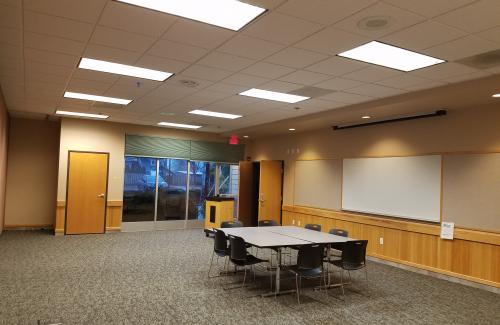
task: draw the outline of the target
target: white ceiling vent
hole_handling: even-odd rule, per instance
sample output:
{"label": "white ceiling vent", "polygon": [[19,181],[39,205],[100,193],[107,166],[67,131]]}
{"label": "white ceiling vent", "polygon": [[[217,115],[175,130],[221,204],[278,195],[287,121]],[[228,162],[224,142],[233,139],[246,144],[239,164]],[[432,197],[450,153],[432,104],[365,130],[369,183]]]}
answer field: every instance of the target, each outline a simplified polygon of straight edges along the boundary
{"label": "white ceiling vent", "polygon": [[478,69],[487,69],[496,67],[500,65],[500,49],[492,51],[460,59],[456,61],[456,62]]}

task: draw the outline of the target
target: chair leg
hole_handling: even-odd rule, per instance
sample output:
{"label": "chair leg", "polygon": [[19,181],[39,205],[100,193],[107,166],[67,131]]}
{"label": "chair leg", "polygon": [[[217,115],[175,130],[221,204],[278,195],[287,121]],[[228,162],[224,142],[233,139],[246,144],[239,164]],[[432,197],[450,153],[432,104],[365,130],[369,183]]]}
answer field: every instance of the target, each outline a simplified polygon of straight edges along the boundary
{"label": "chair leg", "polygon": [[365,270],[365,280],[368,281],[368,276],[366,264],[364,268]]}
{"label": "chair leg", "polygon": [[243,287],[245,284],[246,278],[247,268],[248,267],[244,266],[244,272]]}
{"label": "chair leg", "polygon": [[298,274],[296,274],[296,285],[297,301],[300,306],[300,295],[299,280]]}
{"label": "chair leg", "polygon": [[213,262],[213,258],[214,258],[215,251],[213,251],[210,262],[208,273],[208,278],[210,278],[210,274]]}
{"label": "chair leg", "polygon": [[349,283],[352,283],[352,280],[351,275],[349,269],[348,271],[349,279]]}
{"label": "chair leg", "polygon": [[341,287],[343,298],[345,299],[344,285],[343,276],[343,270],[342,268],[340,272],[341,276]]}

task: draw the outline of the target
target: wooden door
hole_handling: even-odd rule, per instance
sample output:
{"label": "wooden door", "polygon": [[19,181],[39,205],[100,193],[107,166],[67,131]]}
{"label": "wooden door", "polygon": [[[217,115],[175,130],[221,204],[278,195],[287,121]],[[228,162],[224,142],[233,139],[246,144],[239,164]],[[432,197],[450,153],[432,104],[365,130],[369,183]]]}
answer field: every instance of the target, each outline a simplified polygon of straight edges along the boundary
{"label": "wooden door", "polygon": [[274,220],[281,224],[282,193],[283,161],[260,161],[259,197],[259,201],[258,220]]}
{"label": "wooden door", "polygon": [[106,207],[109,154],[105,153],[77,152],[70,151],[68,158],[67,201],[66,199],[66,219],[65,234],[71,234],[105,233],[105,229]]}

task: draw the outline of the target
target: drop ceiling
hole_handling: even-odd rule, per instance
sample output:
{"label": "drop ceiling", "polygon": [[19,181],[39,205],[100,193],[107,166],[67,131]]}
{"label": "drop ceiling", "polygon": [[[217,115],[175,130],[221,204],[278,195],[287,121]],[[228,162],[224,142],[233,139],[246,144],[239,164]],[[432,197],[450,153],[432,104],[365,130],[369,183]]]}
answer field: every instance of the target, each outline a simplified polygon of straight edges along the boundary
{"label": "drop ceiling", "polygon": [[[267,12],[238,32],[114,1],[102,0],[0,0],[0,82],[9,111],[13,114],[55,115],[56,109],[110,115],[109,121],[149,125],[155,125],[161,121],[201,125],[200,131],[257,135],[264,125],[272,125],[278,131],[282,120],[284,133],[292,123],[323,116],[333,123],[351,122],[358,114],[380,116],[398,113],[387,109],[387,100],[397,101],[402,114],[420,111],[425,107],[401,104],[407,96],[410,104],[412,96],[435,98],[437,90],[452,87],[474,79],[483,79],[481,85],[500,91],[498,80],[500,66],[480,69],[457,63],[463,58],[500,49],[500,0],[423,0],[375,0],[258,0],[245,2],[266,8]],[[407,73],[338,57],[337,54],[372,40],[376,40],[443,59],[448,62]],[[173,77],[161,82],[78,69],[77,65],[82,56],[175,73]],[[321,88],[316,97],[294,105],[246,97],[236,94],[251,88],[291,93],[300,92],[303,87]],[[63,98],[64,91],[133,99],[127,107]],[[240,119],[230,120],[187,114],[194,109],[200,109],[242,115]],[[363,22],[372,18],[386,20],[387,24],[379,28],[367,28]],[[431,102],[425,101],[426,109],[435,110],[437,104],[446,105],[446,101]],[[477,92],[472,92],[468,98],[473,105]],[[477,97],[477,102],[484,102],[484,98]]]}

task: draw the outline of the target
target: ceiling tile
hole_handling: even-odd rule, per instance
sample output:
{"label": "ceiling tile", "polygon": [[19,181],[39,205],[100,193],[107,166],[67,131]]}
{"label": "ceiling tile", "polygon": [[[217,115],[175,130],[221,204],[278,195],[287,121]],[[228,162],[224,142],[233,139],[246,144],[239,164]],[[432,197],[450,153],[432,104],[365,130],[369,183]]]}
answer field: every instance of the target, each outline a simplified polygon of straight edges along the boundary
{"label": "ceiling tile", "polygon": [[62,17],[64,17],[87,22],[95,23],[99,16],[107,1],[108,0],[87,0],[83,1],[77,0],[24,0],[23,5],[25,10],[31,10]]}
{"label": "ceiling tile", "polygon": [[269,79],[250,75],[241,73],[237,73],[223,80],[224,83],[232,84],[249,87],[249,88],[256,87],[264,83],[269,81]]}
{"label": "ceiling tile", "polygon": [[257,23],[252,24],[243,32],[245,34],[280,44],[289,45],[296,42],[320,29],[321,25],[316,24],[274,12],[271,12],[258,20]]}
{"label": "ceiling tile", "polygon": [[475,36],[468,36],[429,48],[425,50],[425,53],[442,59],[451,60],[455,60],[498,49],[500,48],[499,44],[491,42]]}
{"label": "ceiling tile", "polygon": [[384,0],[384,1],[393,5],[413,12],[424,16],[430,18],[444,13],[455,9],[473,2],[477,0],[434,0],[433,0],[431,5],[427,2],[423,1],[407,0]]}
{"label": "ceiling tile", "polygon": [[347,32],[333,28],[327,28],[318,32],[296,44],[295,46],[301,48],[320,52],[332,55],[334,55],[353,48],[368,42],[370,39],[366,37]]}
{"label": "ceiling tile", "polygon": [[87,42],[93,30],[94,25],[87,23],[81,22],[65,18],[61,18],[29,11],[24,12],[24,30],[34,32],[41,34],[45,34],[69,39],[81,42]]}
{"label": "ceiling tile", "polygon": [[23,34],[22,30],[13,28],[4,27],[0,27],[0,44],[8,44],[16,46],[22,46],[23,40]]}
{"label": "ceiling tile", "polygon": [[56,65],[59,65],[67,67],[72,67],[70,68],[76,67],[81,57],[76,56],[46,51],[29,48],[24,49],[24,56],[25,60]]}
{"label": "ceiling tile", "polygon": [[152,69],[169,72],[173,73],[177,73],[185,69],[189,64],[185,62],[175,60],[151,55],[144,55],[135,63],[139,66]]}
{"label": "ceiling tile", "polygon": [[428,79],[409,74],[404,74],[375,82],[378,84],[390,87],[402,89],[406,89],[406,87],[409,87],[429,82],[430,80]]}
{"label": "ceiling tile", "polygon": [[84,52],[84,56],[90,58],[119,63],[124,64],[133,65],[137,60],[142,53],[133,51],[126,50],[100,45],[92,44],[88,44]]}
{"label": "ceiling tile", "polygon": [[121,77],[113,86],[106,90],[104,95],[113,97],[133,99],[141,97],[161,85],[161,82],[154,81],[127,77]]}
{"label": "ceiling tile", "polygon": [[291,68],[264,62],[259,62],[243,70],[242,72],[247,74],[270,78],[272,79],[280,77],[285,75],[295,70]]}
{"label": "ceiling tile", "polygon": [[39,82],[61,86],[65,87],[70,77],[68,76],[62,76],[51,74],[42,73],[34,71],[28,69],[26,72],[26,78],[27,82]]}
{"label": "ceiling tile", "polygon": [[417,91],[427,89],[434,88],[446,85],[446,82],[436,81],[432,81],[425,83],[407,87],[405,89],[409,91]]}
{"label": "ceiling tile", "polygon": [[248,86],[244,85],[242,85],[228,84],[219,82],[210,86],[203,90],[216,92],[228,95],[236,94],[248,89]]}
{"label": "ceiling tile", "polygon": [[283,3],[287,1],[288,0],[244,0],[240,1],[243,2],[260,7],[261,8],[269,9],[273,9],[277,7]]}
{"label": "ceiling tile", "polygon": [[369,101],[374,99],[374,97],[344,92],[336,92],[323,96],[321,96],[320,99],[332,100],[333,101],[342,103],[351,104],[359,103]]}
{"label": "ceiling tile", "polygon": [[470,80],[486,77],[492,75],[486,71],[477,71],[471,73],[457,76],[444,79],[445,82],[450,83],[455,83]]}
{"label": "ceiling tile", "polygon": [[68,84],[66,88],[68,92],[69,91],[99,95],[103,95],[112,85],[112,83],[95,80],[80,79],[73,77]]}
{"label": "ceiling tile", "polygon": [[87,80],[92,81],[102,82],[106,83],[111,84],[115,82],[120,78],[118,75],[114,74],[107,73],[89,70],[81,69],[75,69],[74,73],[72,74],[72,78]]}
{"label": "ceiling tile", "polygon": [[490,29],[486,30],[475,35],[477,36],[494,42],[499,43],[500,43],[500,26]]}
{"label": "ceiling tile", "polygon": [[275,80],[271,81],[258,86],[262,89],[279,92],[282,92],[287,93],[300,88],[303,88],[303,85],[287,82]]}
{"label": "ceiling tile", "polygon": [[[360,11],[344,20],[332,26],[333,27],[374,38],[383,36],[420,22],[425,18],[421,16],[385,3],[380,2]],[[369,28],[359,26],[360,21],[369,17],[382,18],[387,18],[389,21],[387,25],[383,28],[367,29]]]}
{"label": "ceiling tile", "polygon": [[365,82],[373,82],[392,77],[403,74],[403,72],[396,70],[388,68],[372,65],[367,67],[347,74],[343,75],[344,78]]}
{"label": "ceiling tile", "polygon": [[338,0],[334,1],[328,0],[310,0],[306,1],[300,0],[290,0],[278,8],[277,11],[296,17],[325,25],[329,25],[347,17],[377,1],[375,0],[363,0],[359,1],[345,0]]}
{"label": "ceiling tile", "polygon": [[0,0],[0,4],[3,5],[8,6],[15,7],[17,8],[22,6],[22,0]]}
{"label": "ceiling tile", "polygon": [[284,48],[283,46],[278,44],[258,39],[241,34],[240,34],[227,42],[217,49],[219,51],[240,56],[252,59],[262,59]]}
{"label": "ceiling tile", "polygon": [[80,56],[85,46],[85,43],[75,41],[52,36],[38,34],[29,32],[25,32],[24,37],[24,43],[25,47],[29,48],[33,48],[42,50],[51,51]]}
{"label": "ceiling tile", "polygon": [[248,59],[227,54],[218,52],[212,52],[200,60],[198,63],[204,65],[216,68],[232,71],[239,71],[252,64],[254,61]]}
{"label": "ceiling tile", "polygon": [[327,55],[309,51],[302,49],[289,47],[265,59],[266,62],[274,63],[295,68],[302,68],[306,66],[310,65],[327,58]]}
{"label": "ceiling tile", "polygon": [[[170,78],[166,81],[164,83],[168,85],[173,86],[184,89],[184,87],[187,92],[193,93],[205,88],[213,84],[213,82],[211,81],[198,78],[192,77],[185,75],[182,73],[178,74],[176,74]],[[197,85],[193,87],[184,85],[183,82],[187,80],[190,81],[194,81]]]}
{"label": "ceiling tile", "polygon": [[410,72],[412,74],[426,78],[434,80],[440,80],[470,73],[476,72],[477,70],[458,63],[450,62],[446,62],[448,63],[444,63]]}
{"label": "ceiling tile", "polygon": [[280,81],[284,81],[306,85],[312,85],[317,83],[331,78],[331,76],[329,75],[322,74],[303,70],[299,70],[299,71],[294,72],[278,79],[282,80]]}
{"label": "ceiling tile", "polygon": [[150,46],[154,43],[155,39],[133,33],[123,31],[106,27],[97,26],[93,34],[90,43],[127,50],[131,51],[142,52],[146,51]]}
{"label": "ceiling tile", "polygon": [[339,57],[333,57],[328,59],[312,65],[306,68],[306,70],[322,73],[329,74],[335,76],[340,76],[353,71],[359,70],[363,68],[367,67],[367,64],[361,62]]}
{"label": "ceiling tile", "polygon": [[402,93],[403,91],[399,89],[395,89],[395,88],[372,84],[365,84],[348,90],[351,93],[367,96],[376,97],[383,97],[390,96]]}
{"label": "ceiling tile", "polygon": [[[221,112],[229,112],[246,105],[256,103],[262,101],[258,99],[246,96],[234,95],[225,99],[218,101],[206,106],[206,109]],[[241,110],[239,112],[245,115],[250,112]]]}
{"label": "ceiling tile", "polygon": [[420,50],[462,37],[466,35],[464,32],[449,26],[430,20],[407,28],[387,36],[382,39],[384,42],[411,50]]}
{"label": "ceiling tile", "polygon": [[208,51],[202,48],[178,43],[166,40],[161,40],[156,42],[154,46],[148,51],[148,54],[169,58],[186,62],[194,62],[198,60],[205,55]]}
{"label": "ceiling tile", "polygon": [[178,19],[170,29],[164,34],[163,38],[176,42],[187,44],[207,49],[213,49],[217,47],[226,40],[235,35],[233,31],[202,23],[185,19]]}
{"label": "ceiling tile", "polygon": [[21,46],[17,46],[5,43],[2,43],[0,47],[0,57],[3,58],[10,58],[15,59],[22,58],[23,56],[23,49]]}
{"label": "ceiling tile", "polygon": [[164,14],[160,12],[126,4],[115,1],[109,1],[104,9],[99,22],[100,25],[135,33],[153,37],[158,37],[164,33],[168,27],[174,23],[176,19],[174,16]]}
{"label": "ceiling tile", "polygon": [[52,74],[61,76],[65,77],[70,76],[73,70],[72,68],[63,66],[47,64],[48,63],[44,63],[29,61],[25,61],[25,67],[26,71],[31,70],[32,72],[36,72],[44,74]]}
{"label": "ceiling tile", "polygon": [[315,84],[316,87],[324,88],[334,90],[344,90],[362,85],[364,83],[359,81],[337,77]]}
{"label": "ceiling tile", "polygon": [[200,65],[192,65],[181,73],[185,74],[184,75],[203,79],[213,81],[218,81],[223,79],[227,77],[233,73],[225,70],[208,67]]}
{"label": "ceiling tile", "polygon": [[22,19],[22,9],[19,7],[15,7],[0,5],[0,26],[5,27],[11,28],[22,29],[23,24]]}
{"label": "ceiling tile", "polygon": [[500,1],[494,0],[482,0],[450,12],[435,18],[438,21],[468,32],[474,33],[498,26],[500,25]]}

